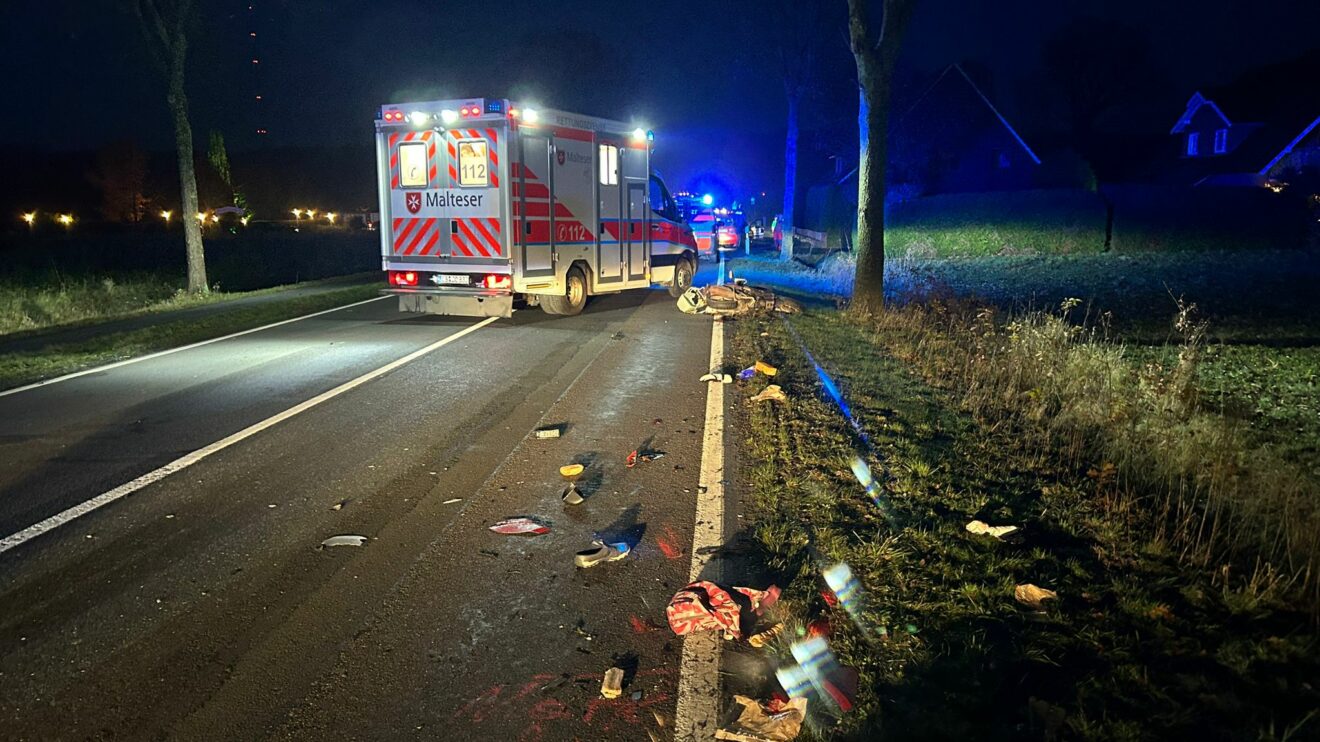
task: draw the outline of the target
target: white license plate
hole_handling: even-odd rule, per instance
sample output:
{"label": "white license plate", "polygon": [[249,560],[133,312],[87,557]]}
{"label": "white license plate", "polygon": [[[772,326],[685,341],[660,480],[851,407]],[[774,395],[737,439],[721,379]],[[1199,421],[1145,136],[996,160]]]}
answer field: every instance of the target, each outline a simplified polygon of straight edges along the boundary
{"label": "white license plate", "polygon": [[445,274],[438,274],[436,277],[438,285],[470,285],[470,277],[467,275]]}

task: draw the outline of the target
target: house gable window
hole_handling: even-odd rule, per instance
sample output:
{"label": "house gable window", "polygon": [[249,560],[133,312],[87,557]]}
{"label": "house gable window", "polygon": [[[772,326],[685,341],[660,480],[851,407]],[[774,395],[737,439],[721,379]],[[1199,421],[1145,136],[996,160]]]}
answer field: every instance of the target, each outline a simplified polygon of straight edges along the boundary
{"label": "house gable window", "polygon": [[1199,133],[1195,132],[1192,132],[1187,135],[1186,148],[1185,152],[1187,156],[1197,156],[1199,152]]}
{"label": "house gable window", "polygon": [[1225,127],[1215,130],[1213,148],[1214,154],[1224,154],[1227,150],[1227,139],[1228,131]]}

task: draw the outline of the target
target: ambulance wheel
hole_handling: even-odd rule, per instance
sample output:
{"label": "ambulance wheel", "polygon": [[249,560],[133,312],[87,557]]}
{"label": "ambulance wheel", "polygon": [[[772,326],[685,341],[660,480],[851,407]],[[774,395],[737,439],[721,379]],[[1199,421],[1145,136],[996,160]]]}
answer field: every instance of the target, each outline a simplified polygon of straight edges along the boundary
{"label": "ambulance wheel", "polygon": [[580,268],[574,266],[569,269],[565,279],[566,289],[565,294],[557,296],[544,296],[540,304],[547,314],[572,316],[579,314],[585,306],[587,299],[587,283],[584,275]]}
{"label": "ambulance wheel", "polygon": [[670,296],[676,298],[680,296],[693,285],[694,269],[691,261],[687,258],[681,258],[675,266],[674,271],[674,277],[668,289]]}

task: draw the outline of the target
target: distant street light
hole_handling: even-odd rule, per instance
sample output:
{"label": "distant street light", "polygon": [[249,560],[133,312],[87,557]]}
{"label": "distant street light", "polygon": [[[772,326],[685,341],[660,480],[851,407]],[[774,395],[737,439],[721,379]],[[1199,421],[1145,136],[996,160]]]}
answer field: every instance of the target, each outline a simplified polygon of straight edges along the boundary
{"label": "distant street light", "polygon": [[207,218],[206,214],[202,212],[197,212],[196,217],[201,225],[205,225],[206,219]]}
{"label": "distant street light", "polygon": [[22,220],[26,223],[29,228],[34,228],[37,212],[34,211],[28,212],[21,215]]}
{"label": "distant street light", "polygon": [[250,215],[245,215],[240,218],[240,222],[242,226],[246,227],[250,219]]}
{"label": "distant street light", "polygon": [[309,220],[314,220],[317,213],[317,211],[313,209],[307,209],[306,212],[308,216]]}
{"label": "distant street light", "polygon": [[302,216],[303,210],[299,208],[294,208],[291,213],[295,216],[295,220],[299,220]]}
{"label": "distant street light", "polygon": [[73,215],[69,214],[59,214],[56,218],[60,224],[67,228],[71,227],[74,221]]}
{"label": "distant street light", "polygon": [[332,212],[325,215],[329,223],[333,224],[338,216],[338,214]]}

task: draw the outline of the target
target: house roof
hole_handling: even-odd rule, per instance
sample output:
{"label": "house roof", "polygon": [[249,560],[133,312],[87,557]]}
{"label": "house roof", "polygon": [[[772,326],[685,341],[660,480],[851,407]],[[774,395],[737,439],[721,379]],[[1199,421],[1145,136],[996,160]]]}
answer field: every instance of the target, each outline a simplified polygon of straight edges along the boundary
{"label": "house roof", "polygon": [[1226,126],[1231,126],[1232,122],[1213,100],[1208,99],[1198,90],[1189,100],[1183,113],[1169,134],[1177,134],[1182,132],[1191,122],[1198,111],[1204,106],[1208,106],[1216,113]]}
{"label": "house roof", "polygon": [[1234,126],[1247,126],[1252,130],[1234,151],[1226,155],[1184,159],[1184,170],[1204,176],[1223,173],[1249,173],[1264,175],[1294,147],[1320,126],[1320,87],[1313,82],[1320,78],[1320,48],[1297,58],[1251,70],[1230,84],[1205,90],[1193,96],[1171,134],[1179,134],[1201,105],[1212,105],[1222,118]]}
{"label": "house roof", "polygon": [[959,64],[954,63],[946,67],[905,112],[899,119],[905,118],[921,105],[928,95],[935,89],[952,73],[957,73],[955,78],[964,81],[997,119],[1032,161],[1037,165],[1041,165],[1041,160],[1031,148]]}

